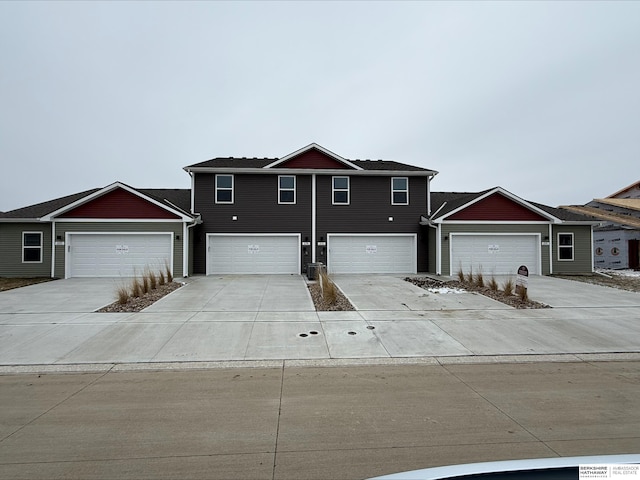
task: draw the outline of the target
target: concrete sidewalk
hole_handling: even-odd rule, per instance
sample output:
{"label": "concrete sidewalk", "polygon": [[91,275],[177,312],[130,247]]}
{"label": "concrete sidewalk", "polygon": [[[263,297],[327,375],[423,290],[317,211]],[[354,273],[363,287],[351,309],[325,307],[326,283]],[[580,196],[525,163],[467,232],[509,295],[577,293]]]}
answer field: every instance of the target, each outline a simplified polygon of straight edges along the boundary
{"label": "concrete sidewalk", "polygon": [[154,372],[117,370],[82,374],[0,375],[0,478],[23,479],[141,479],[358,479],[405,470],[479,461],[600,454],[637,453],[640,443],[640,410],[636,407],[640,392],[640,361],[479,365],[429,364],[321,368],[286,362],[255,368],[211,368],[204,370]]}
{"label": "concrete sidewalk", "polygon": [[[468,356],[611,354],[640,352],[640,294],[545,277],[534,277],[530,289],[532,298],[560,306],[538,310],[517,310],[477,294],[434,294],[393,276],[337,276],[335,281],[359,309],[351,312],[315,312],[304,278],[298,276],[216,276],[189,278],[189,283],[140,313],[89,313],[106,304],[104,291],[112,293],[107,284],[96,282],[57,281],[20,289],[15,293],[3,292],[0,296],[0,365],[5,372],[13,365],[54,365],[180,362],[251,361],[287,359],[343,359],[434,358]],[[48,314],[45,299],[56,308]],[[572,304],[589,301],[587,308]]]}

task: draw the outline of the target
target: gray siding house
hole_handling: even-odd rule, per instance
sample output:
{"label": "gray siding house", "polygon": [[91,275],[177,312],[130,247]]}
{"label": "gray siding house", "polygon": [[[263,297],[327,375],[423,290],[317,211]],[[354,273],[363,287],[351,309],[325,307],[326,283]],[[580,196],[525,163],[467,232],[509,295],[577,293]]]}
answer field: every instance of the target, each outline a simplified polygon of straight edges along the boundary
{"label": "gray siding house", "polygon": [[640,270],[640,182],[636,182],[604,198],[595,199],[583,206],[564,206],[560,208],[581,214],[591,215],[601,222],[594,230],[593,246],[595,268],[624,269],[628,268]]}
{"label": "gray siding house", "polygon": [[302,274],[310,264],[323,263],[331,273],[404,274],[427,272],[446,276],[469,270],[498,274],[513,273],[524,263],[532,274],[585,273],[593,271],[592,228],[596,222],[591,217],[526,201],[499,187],[477,193],[431,192],[431,182],[437,171],[392,161],[348,160],[315,143],[278,158],[218,157],[183,168],[191,176],[191,189],[138,189],[118,183],[0,214],[0,276],[87,277],[128,277],[144,270],[169,268],[176,277],[197,274]]}
{"label": "gray siding house", "polygon": [[82,277],[129,277],[148,268],[155,271],[169,269],[175,277],[188,274],[188,238],[190,227],[198,221],[188,212],[190,195],[189,190],[149,189],[136,189],[117,182],[106,187],[88,191],[0,214],[0,277],[46,277],[59,278]]}
{"label": "gray siding house", "polygon": [[333,273],[414,273],[427,270],[427,233],[420,225],[420,217],[429,210],[429,184],[436,171],[390,161],[348,160],[316,144],[312,144],[281,158],[217,158],[185,167],[192,178],[192,212],[201,218],[202,223],[193,229],[193,272],[197,274],[238,273],[304,273],[308,264],[322,262]]}

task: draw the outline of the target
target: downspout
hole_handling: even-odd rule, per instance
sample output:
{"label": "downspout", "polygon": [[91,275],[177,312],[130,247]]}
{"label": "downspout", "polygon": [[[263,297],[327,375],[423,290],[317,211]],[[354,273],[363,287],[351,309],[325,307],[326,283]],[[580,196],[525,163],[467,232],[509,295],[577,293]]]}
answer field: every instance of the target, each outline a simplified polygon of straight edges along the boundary
{"label": "downspout", "polygon": [[312,222],[311,229],[312,227],[311,238],[311,263],[316,263],[316,246],[317,226],[316,224],[317,220],[316,211],[317,207],[316,196],[316,176],[315,172],[312,176],[312,202],[311,209],[312,207],[311,218]]}
{"label": "downspout", "polygon": [[549,275],[553,275],[553,224],[549,222],[549,271]]}
{"label": "downspout", "polygon": [[191,273],[188,271],[189,267],[189,255],[191,251],[190,246],[190,237],[189,230],[197,225],[201,224],[202,222],[200,214],[197,214],[196,218],[194,218],[192,224],[188,225],[184,222],[184,230],[183,261],[183,276],[186,277]]}
{"label": "downspout", "polygon": [[55,241],[56,237],[55,224],[55,220],[52,220],[52,228],[51,249],[51,278],[55,278]]}

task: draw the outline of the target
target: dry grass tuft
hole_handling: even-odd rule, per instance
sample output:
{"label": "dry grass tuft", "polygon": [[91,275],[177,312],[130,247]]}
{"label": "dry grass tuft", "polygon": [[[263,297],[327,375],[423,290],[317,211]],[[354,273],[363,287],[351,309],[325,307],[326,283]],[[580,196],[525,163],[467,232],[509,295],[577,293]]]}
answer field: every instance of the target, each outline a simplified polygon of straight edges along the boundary
{"label": "dry grass tuft", "polygon": [[520,286],[516,288],[516,293],[519,298],[522,302],[526,302],[529,301],[527,288],[522,287],[524,286]]}
{"label": "dry grass tuft", "polygon": [[490,290],[495,292],[499,290],[499,286],[497,281],[496,281],[495,277],[492,276],[488,284],[488,286]]}
{"label": "dry grass tuft", "polygon": [[481,270],[475,277],[475,284],[476,286],[481,288],[485,286],[484,279],[482,272]]}
{"label": "dry grass tuft", "polygon": [[129,300],[130,296],[130,292],[126,285],[120,285],[117,289],[116,291],[117,301],[118,304],[122,305],[126,304]]}
{"label": "dry grass tuft", "polygon": [[165,276],[163,271],[160,271],[158,275],[158,282],[161,286],[165,284],[166,282]]}
{"label": "dry grass tuft", "polygon": [[319,276],[319,282],[321,287],[323,300],[329,305],[333,305],[336,301],[338,297],[337,290],[336,286],[327,273],[324,269],[321,269]]}
{"label": "dry grass tuft", "polygon": [[473,285],[474,283],[474,277],[473,270],[472,267],[467,275],[466,280],[466,281],[468,284]]}
{"label": "dry grass tuft", "polygon": [[158,282],[156,274],[152,271],[148,270],[146,274],[147,278],[148,278],[149,284],[151,290],[156,289],[157,287]]}
{"label": "dry grass tuft", "polygon": [[503,286],[503,291],[505,295],[510,296],[514,294],[514,283],[512,278],[508,278],[504,283]]}
{"label": "dry grass tuft", "polygon": [[141,284],[138,279],[138,278],[134,277],[131,281],[131,295],[135,298],[142,296],[143,292],[143,288]]}
{"label": "dry grass tuft", "polygon": [[173,281],[173,276],[170,268],[168,263],[165,262],[165,272],[166,278],[169,283]]}
{"label": "dry grass tuft", "polygon": [[466,282],[465,281],[465,275],[461,267],[457,272],[457,274],[458,280],[462,283]]}

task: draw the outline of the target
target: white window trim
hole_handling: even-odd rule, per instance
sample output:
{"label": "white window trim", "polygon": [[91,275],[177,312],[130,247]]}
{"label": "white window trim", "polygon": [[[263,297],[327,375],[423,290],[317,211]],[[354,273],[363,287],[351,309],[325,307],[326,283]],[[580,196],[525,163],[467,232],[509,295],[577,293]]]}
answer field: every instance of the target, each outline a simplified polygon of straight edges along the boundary
{"label": "white window trim", "polygon": [[[332,205],[350,205],[350,177],[346,176],[332,176]],[[347,181],[347,185],[346,189],[336,189],[334,181],[338,178],[345,178]],[[335,202],[335,192],[343,192],[346,191],[347,195],[347,202]]]}
{"label": "white window trim", "polygon": [[[216,174],[214,180],[215,186],[214,199],[216,204],[234,204],[235,187],[234,189],[235,183],[235,179],[233,174]],[[218,186],[218,177],[231,177],[231,188],[224,187],[220,188]],[[218,191],[228,191],[231,190],[231,201],[218,201]]]}
{"label": "white window trim", "polygon": [[[297,183],[295,175],[278,175],[278,204],[284,204],[289,205],[296,204],[297,198],[296,187]],[[281,192],[293,190],[293,201],[285,202],[281,201]],[[280,182],[281,178],[293,178],[293,188],[281,188]]]}
{"label": "white window trim", "polygon": [[[22,263],[30,263],[34,264],[39,263],[43,263],[43,246],[44,236],[42,231],[22,231]],[[40,235],[40,246],[25,246],[25,234],[36,234]],[[25,249],[40,249],[40,260],[36,261],[29,261],[25,260]]]}
{"label": "white window trim", "polygon": [[[574,233],[570,232],[558,232],[557,237],[557,260],[563,262],[567,262],[574,261],[575,257],[574,253],[575,249],[575,240]],[[571,246],[565,245],[560,245],[560,235],[566,235],[571,236]],[[561,258],[560,253],[560,249],[571,249],[571,259],[565,259]]]}
{"label": "white window trim", "polygon": [[[409,205],[409,178],[407,177],[392,177],[391,180],[391,204],[394,205]],[[404,179],[406,182],[406,190],[394,190],[394,188],[393,184],[395,179]],[[397,193],[396,192],[400,193],[401,192],[406,192],[406,202],[398,203],[394,202],[394,193]]]}

